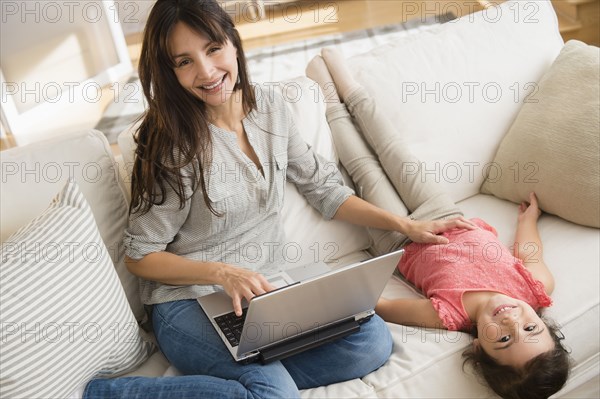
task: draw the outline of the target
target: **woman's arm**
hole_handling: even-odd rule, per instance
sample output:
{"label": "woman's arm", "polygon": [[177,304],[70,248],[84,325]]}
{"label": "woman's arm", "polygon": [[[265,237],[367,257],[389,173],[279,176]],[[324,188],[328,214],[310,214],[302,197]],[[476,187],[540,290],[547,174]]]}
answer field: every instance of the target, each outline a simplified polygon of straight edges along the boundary
{"label": "woman's arm", "polygon": [[534,278],[542,282],[548,295],[554,291],[554,279],[550,271],[547,267],[543,259],[543,248],[542,243],[537,226],[537,222],[541,212],[538,206],[536,195],[531,192],[529,203],[523,202],[519,208],[518,222],[513,249],[514,256],[522,260],[523,263],[532,274]]}
{"label": "woman's arm", "polygon": [[355,196],[350,196],[338,209],[334,216],[334,219],[346,221],[359,225],[379,229],[397,231],[405,235],[415,242],[421,243],[444,244],[448,243],[448,239],[437,234],[456,228],[467,229],[471,230],[477,228],[471,222],[461,217],[448,220],[426,221],[417,221],[395,215]]}
{"label": "woman's arm", "polygon": [[382,317],[386,321],[398,324],[413,326],[432,328],[445,329],[442,322],[429,299],[397,299],[391,300],[380,298],[375,309],[376,313]]}
{"label": "woman's arm", "polygon": [[173,285],[215,284],[223,286],[224,290],[232,299],[234,311],[238,316],[242,314],[241,298],[250,301],[253,297],[275,289],[261,274],[252,271],[218,262],[204,262],[190,260],[168,252],[155,252],[144,256],[141,260],[136,260],[126,257],[126,264],[129,271],[133,274],[144,279]]}

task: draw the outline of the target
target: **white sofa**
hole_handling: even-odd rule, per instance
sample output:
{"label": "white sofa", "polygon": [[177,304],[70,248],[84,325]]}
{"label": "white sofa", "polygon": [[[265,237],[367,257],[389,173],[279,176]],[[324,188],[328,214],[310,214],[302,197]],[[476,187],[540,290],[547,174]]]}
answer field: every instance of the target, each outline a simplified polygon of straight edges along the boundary
{"label": "white sofa", "polygon": [[[503,138],[521,110],[528,87],[541,79],[564,46],[558,32],[556,17],[548,1],[506,3],[501,6],[383,46],[349,60],[357,78],[378,101],[427,166],[429,173],[437,176],[468,217],[481,217],[497,228],[502,241],[510,246],[516,224],[517,204],[479,193],[481,186]],[[1,239],[6,244],[10,235],[44,210],[70,176],[77,182],[90,205],[103,240],[113,261],[133,314],[139,322],[144,315],[137,296],[136,280],[124,268],[121,241],[129,201],[127,168],[131,166],[132,146],[130,131],[119,137],[123,158],[115,160],[103,135],[96,131],[86,131],[2,152]],[[543,214],[539,223],[547,263],[556,278],[556,289],[552,296],[555,303],[547,313],[561,324],[574,364],[568,383],[556,398],[594,398],[600,396],[599,321],[600,283],[600,234],[597,228],[582,226],[550,214]],[[395,341],[393,354],[384,366],[363,378],[303,391],[302,397],[471,398],[494,397],[467,369],[463,373],[461,354],[471,341],[467,334],[415,328],[389,324]],[[324,222],[288,182],[284,210],[284,221],[289,240],[299,247],[303,259],[323,258],[336,266],[366,257],[370,242],[366,230],[336,221]],[[314,149],[334,162],[337,160],[324,114],[324,101],[315,90],[314,82],[301,77],[282,84],[301,132]],[[155,352],[129,375],[172,375],[177,373],[159,352]],[[2,316],[2,343],[20,334],[21,343],[28,333],[21,320],[8,320]],[[392,277],[384,292],[386,297],[419,296],[411,287],[396,277]],[[38,329],[29,326],[29,334],[41,334],[41,344],[54,345],[43,325],[53,316],[41,315]],[[20,381],[4,366],[1,386],[4,391]],[[70,381],[68,387],[56,388],[66,396],[84,381]],[[42,364],[56,375],[62,362],[47,362]],[[103,306],[106,296],[95,297],[90,306]],[[69,358],[71,354],[65,351],[56,354],[57,358]],[[100,326],[102,333],[115,332],[108,326]],[[78,343],[66,347],[76,352]]]}

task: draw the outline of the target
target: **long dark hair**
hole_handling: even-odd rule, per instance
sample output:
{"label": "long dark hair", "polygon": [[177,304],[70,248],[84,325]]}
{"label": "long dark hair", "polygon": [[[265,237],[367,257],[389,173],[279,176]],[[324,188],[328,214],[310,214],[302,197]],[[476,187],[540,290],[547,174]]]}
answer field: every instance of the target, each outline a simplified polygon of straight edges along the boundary
{"label": "long dark hair", "polygon": [[[245,114],[256,108],[256,98],[248,77],[246,61],[240,37],[231,18],[218,2],[213,0],[158,0],[150,13],[145,30],[138,70],[141,83],[148,104],[148,108],[136,133],[135,140],[137,145],[132,176],[132,200],[129,211],[145,213],[154,205],[163,204],[168,184],[179,197],[180,208],[184,207],[186,199],[186,185],[194,192],[200,187],[207,207],[217,215],[210,203],[206,189],[208,183],[205,176],[212,160],[212,141],[208,126],[208,116],[205,104],[182,87],[179,83],[174,72],[174,62],[169,51],[169,36],[175,25],[180,22],[217,43],[224,44],[228,41],[237,49],[238,69],[238,80],[233,91],[242,91],[242,106]],[[181,170],[190,166],[191,172],[184,175]]]}
{"label": "long dark hair", "polygon": [[463,368],[469,363],[477,375],[486,382],[493,391],[504,399],[546,399],[561,389],[568,379],[571,364],[568,352],[561,342],[564,337],[555,323],[546,318],[542,318],[555,344],[552,349],[531,359],[521,368],[504,365],[498,363],[480,347],[470,348],[463,353],[464,362]]}

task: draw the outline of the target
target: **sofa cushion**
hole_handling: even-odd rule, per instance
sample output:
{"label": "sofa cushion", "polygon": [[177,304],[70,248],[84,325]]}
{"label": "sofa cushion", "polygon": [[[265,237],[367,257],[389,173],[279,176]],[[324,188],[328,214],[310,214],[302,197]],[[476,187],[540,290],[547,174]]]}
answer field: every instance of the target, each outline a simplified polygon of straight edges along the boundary
{"label": "sofa cushion", "polygon": [[[598,376],[598,362],[600,351],[600,319],[599,315],[600,297],[600,230],[575,224],[556,216],[543,213],[538,222],[538,227],[543,246],[544,261],[555,278],[555,289],[551,295],[554,304],[545,311],[545,315],[558,322],[565,337],[564,345],[570,350],[574,362],[570,377],[566,385],[557,397],[576,398],[569,391],[590,378],[590,372]],[[477,195],[458,204],[468,217],[481,217],[497,229],[501,241],[510,246],[513,242],[517,224],[518,205],[489,195]]]}
{"label": "sofa cushion", "polygon": [[117,143],[117,136],[126,128],[133,124],[144,111],[146,104],[146,100],[137,74],[133,74],[120,88],[115,94],[115,99],[107,107],[104,111],[101,118],[94,128],[104,133],[108,141],[112,144]]}
{"label": "sofa cushion", "polygon": [[577,41],[570,41],[564,47],[554,63],[539,83],[537,92],[523,106],[510,130],[501,143],[488,176],[482,187],[482,192],[518,203],[528,199],[530,191],[535,191],[542,209],[572,222],[596,228],[600,227],[600,105],[600,49]]}
{"label": "sofa cushion", "polygon": [[356,78],[376,100],[384,112],[398,129],[398,134],[424,164],[420,172],[423,178],[435,180],[456,201],[477,194],[483,182],[488,163],[492,160],[502,138],[514,120],[524,99],[557,56],[563,43],[558,31],[557,18],[549,1],[509,1],[497,6],[488,7],[484,12],[467,15],[439,26],[376,48],[367,53],[349,58],[348,63]]}
{"label": "sofa cushion", "polygon": [[[289,257],[300,263],[308,263],[319,260],[329,262],[335,262],[345,255],[368,248],[371,243],[366,229],[336,220],[326,220],[309,204],[292,183],[287,182],[282,217],[285,231],[290,250]],[[331,162],[331,167],[340,165],[325,116],[325,101],[318,85],[307,77],[299,77],[294,79],[273,84],[264,84],[266,92],[276,91],[282,94],[286,104],[294,116],[294,120],[301,135],[313,150]],[[118,141],[128,173],[131,173],[134,158],[135,144],[133,138],[137,126],[132,126],[119,135]],[[347,178],[346,183],[352,185],[351,181]]]}
{"label": "sofa cushion", "polygon": [[145,361],[154,347],[141,338],[138,325],[128,303],[110,257],[99,233],[89,206],[76,183],[69,181],[44,212],[2,243],[2,258],[0,303],[2,318],[0,357],[2,361],[2,376],[0,387],[3,397],[66,397],[82,383],[97,375],[106,376],[121,374],[137,367]]}
{"label": "sofa cushion", "polygon": [[128,272],[124,263],[124,248],[122,244],[122,238],[127,221],[128,205],[123,184],[120,179],[111,150],[104,135],[99,131],[89,130],[69,134],[32,144],[3,151],[0,161],[2,173],[0,196],[1,242],[42,212],[53,197],[70,177],[77,182],[89,203],[102,238],[111,257],[137,320],[143,319],[144,310],[139,297],[138,279]]}

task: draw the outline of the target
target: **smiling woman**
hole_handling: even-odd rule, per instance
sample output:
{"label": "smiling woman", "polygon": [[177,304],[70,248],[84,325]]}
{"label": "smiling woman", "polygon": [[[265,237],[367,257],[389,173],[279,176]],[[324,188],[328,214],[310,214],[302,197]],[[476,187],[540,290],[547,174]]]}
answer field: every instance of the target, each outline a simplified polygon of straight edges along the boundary
{"label": "smiling woman", "polygon": [[[424,242],[435,240],[428,223],[418,224],[380,209],[354,196],[352,190],[344,185],[340,172],[318,155],[303,141],[282,95],[268,93],[259,86],[250,86],[244,53],[239,35],[231,19],[216,0],[158,0],[151,11],[145,32],[139,65],[140,81],[149,106],[134,137],[137,145],[132,176],[132,198],[129,221],[124,240],[129,270],[140,278],[142,303],[151,306],[154,332],[162,352],[181,373],[194,377],[172,381],[119,379],[108,382],[96,380],[88,385],[86,397],[99,397],[107,394],[117,397],[147,390],[157,395],[169,391],[169,384],[177,385],[176,397],[183,391],[206,397],[243,396],[299,398],[299,390],[335,383],[364,376],[382,365],[391,354],[391,336],[383,320],[376,316],[361,326],[360,331],[321,346],[266,365],[236,363],[199,306],[196,298],[223,289],[231,298],[233,310],[240,316],[242,301],[274,289],[264,276],[285,268],[285,261],[279,253],[266,252],[249,262],[214,248],[252,246],[267,247],[271,244],[286,242],[282,223],[283,189],[286,180],[292,182],[325,219],[335,218],[373,227],[400,230]],[[440,232],[461,225],[461,221],[448,221],[434,225]],[[242,178],[237,172],[250,168],[256,170],[254,179]],[[230,171],[219,174],[215,170]]]}
{"label": "smiling woman", "polygon": [[[155,145],[138,147],[147,151],[158,151],[154,154],[148,154],[150,159],[171,159],[168,164],[175,169],[161,171],[161,166],[152,162],[144,164],[137,161],[134,174],[132,210],[138,207],[145,212],[156,199],[155,194],[146,190],[157,182],[162,196],[165,192],[164,182],[160,178],[155,182],[156,176],[165,176],[167,181],[176,180],[177,194],[182,206],[185,199],[182,192],[183,182],[178,171],[178,165],[190,165],[197,154],[202,161],[192,165],[189,183],[194,191],[197,183],[202,190],[205,204],[212,210],[212,205],[209,200],[203,171],[212,161],[211,145],[212,141],[207,119],[212,105],[218,108],[227,102],[233,108],[238,119],[255,107],[255,95],[248,78],[244,53],[241,46],[241,40],[229,17],[216,2],[197,3],[198,11],[194,14],[157,2],[150,15],[141,54],[139,69],[140,80],[150,106],[140,128],[139,140],[151,137]],[[228,82],[206,91],[206,87],[214,84],[217,72],[221,78],[228,78]],[[229,101],[234,91],[242,92],[241,101]],[[173,143],[178,143],[178,161],[173,160]],[[159,131],[159,120],[168,129]],[[204,99],[210,100],[210,104],[204,103]],[[158,9],[164,9],[164,13],[157,12]],[[230,54],[225,59],[222,54]],[[231,51],[222,51],[226,47]],[[222,68],[228,68],[227,74]]]}
{"label": "smiling woman", "polygon": [[239,101],[230,101],[230,97],[234,95],[236,86],[241,82],[237,49],[228,39],[223,43],[213,41],[203,35],[196,32],[187,25],[180,22],[174,27],[170,37],[169,45],[174,65],[175,74],[181,86],[206,104],[210,119],[215,126],[235,134],[241,150],[254,164],[264,177],[264,172],[259,159],[248,139],[243,126],[244,110],[238,106]]}
{"label": "smiling woman", "polygon": [[[463,219],[417,223],[374,206],[353,195],[353,191],[343,184],[341,173],[304,142],[282,95],[270,92],[258,85],[250,86],[244,52],[239,35],[230,17],[216,0],[158,0],[150,13],[139,62],[139,76],[149,106],[135,135],[137,145],[132,176],[132,198],[129,221],[124,240],[129,270],[140,278],[142,303],[151,306],[154,332],[162,352],[180,373],[198,376],[192,381],[205,384],[204,397],[220,396],[233,392],[239,396],[299,398],[299,389],[306,389],[362,377],[383,365],[391,353],[391,336],[383,320],[377,316],[362,324],[358,332],[266,365],[236,363],[198,303],[197,298],[221,289],[229,295],[235,314],[242,316],[242,301],[275,289],[264,277],[287,268],[282,252],[265,251],[249,261],[220,248],[270,247],[286,242],[282,219],[285,181],[289,181],[325,219],[337,219],[374,228],[399,231],[418,242],[438,242],[436,233],[468,225]],[[126,395],[128,379],[111,382],[112,396]],[[94,382],[91,392],[101,392],[102,382]],[[154,381],[145,381],[160,393],[165,392]]]}
{"label": "smiling woman", "polygon": [[237,50],[228,39],[225,43],[214,42],[204,36],[199,34],[183,23],[178,23],[172,30],[169,46],[175,66],[175,74],[181,86],[200,99],[210,107],[217,108],[227,102],[228,98],[233,94],[238,77]]}

